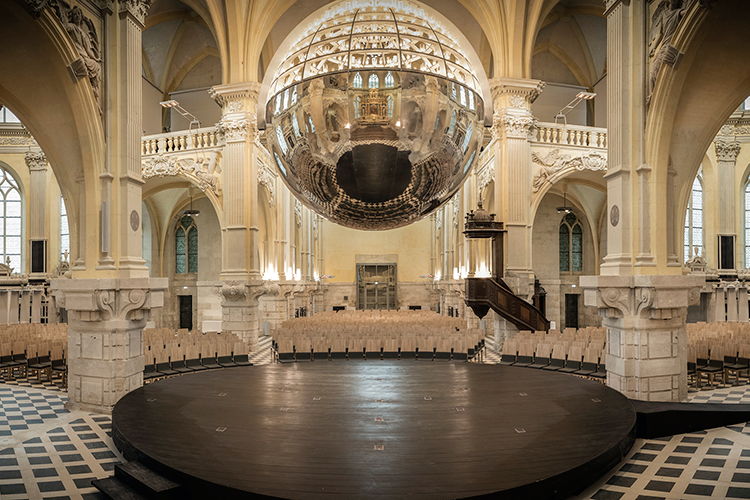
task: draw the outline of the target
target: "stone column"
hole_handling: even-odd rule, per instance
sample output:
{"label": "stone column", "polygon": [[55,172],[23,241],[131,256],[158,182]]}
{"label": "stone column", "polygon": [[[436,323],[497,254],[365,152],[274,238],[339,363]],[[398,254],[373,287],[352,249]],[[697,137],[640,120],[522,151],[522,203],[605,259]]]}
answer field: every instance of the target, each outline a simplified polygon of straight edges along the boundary
{"label": "stone column", "polygon": [[114,101],[118,119],[118,166],[116,178],[119,182],[118,203],[117,211],[113,206],[109,220],[118,222],[112,225],[118,230],[117,235],[113,234],[113,241],[117,243],[119,254],[117,258],[118,276],[125,278],[147,277],[149,272],[145,261],[142,257],[142,231],[141,218],[142,196],[141,154],[142,116],[142,32],[145,26],[145,17],[153,0],[120,0],[118,29],[119,41],[119,50],[117,55],[119,79]]}
{"label": "stone column", "polygon": [[52,279],[52,286],[57,304],[68,310],[68,354],[69,380],[67,408],[77,410],[110,413],[115,403],[127,393],[140,387],[143,381],[142,374],[144,367],[143,344],[143,329],[149,317],[149,309],[161,307],[163,303],[163,293],[169,283],[167,279],[132,278],[122,279]]}
{"label": "stone column", "polygon": [[607,385],[633,399],[652,401],[684,401],[687,397],[687,338],[685,325],[688,306],[699,303],[700,291],[705,278],[696,276],[588,276],[580,278],[580,284],[584,291],[585,306],[597,307],[607,330],[607,353],[606,357]]}
{"label": "stone column", "polygon": [[[31,151],[25,154],[25,160],[30,172],[29,201],[29,205],[35,209],[29,211],[28,235],[27,241],[46,239],[47,198],[46,183],[47,171],[48,165],[46,157],[42,151],[37,152]],[[31,262],[31,246],[30,243],[27,247],[28,262]],[[49,249],[45,255],[46,266],[49,267],[48,256]],[[24,270],[17,270],[21,272]]]}
{"label": "stone column", "polygon": [[[736,209],[735,174],[736,160],[741,148],[740,144],[732,137],[717,137],[714,144],[718,163],[719,211],[719,227],[718,234],[725,236],[735,236],[734,261],[732,268],[736,270],[738,259],[737,253],[735,217]],[[716,265],[719,265],[718,255],[722,248],[717,247],[717,256]]]}
{"label": "stone column", "polygon": [[533,291],[533,279],[531,243],[532,239],[529,200],[531,196],[530,144],[529,139],[536,120],[531,113],[531,104],[543,90],[544,83],[538,80],[502,78],[491,80],[491,86],[494,112],[493,121],[493,135],[496,139],[495,170],[495,208],[499,220],[504,222],[507,233],[505,247],[509,250],[506,255],[505,276],[510,279],[508,283],[518,295],[528,296],[530,283]]}
{"label": "stone column", "polygon": [[612,275],[631,274],[632,259],[631,248],[631,149],[631,109],[634,105],[632,101],[637,98],[631,87],[631,75],[633,63],[631,51],[630,20],[633,8],[628,0],[605,0],[605,15],[607,19],[607,55],[608,77],[607,106],[608,140],[608,170],[605,176],[607,180],[607,254],[601,267],[601,275]]}
{"label": "stone column", "polygon": [[223,281],[221,285],[217,285],[217,292],[220,296],[222,309],[222,332],[235,334],[249,345],[251,351],[256,350],[259,337],[262,333],[258,298],[264,295],[279,295],[280,287],[278,283],[258,280],[250,281],[241,281],[231,280]]}

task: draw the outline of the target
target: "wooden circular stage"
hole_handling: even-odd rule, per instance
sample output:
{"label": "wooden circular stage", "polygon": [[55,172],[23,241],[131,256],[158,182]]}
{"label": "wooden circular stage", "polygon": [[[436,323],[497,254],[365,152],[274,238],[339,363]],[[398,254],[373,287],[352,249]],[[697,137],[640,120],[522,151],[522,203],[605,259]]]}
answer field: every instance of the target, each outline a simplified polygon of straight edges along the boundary
{"label": "wooden circular stage", "polygon": [[138,460],[186,485],[193,498],[238,498],[259,497],[297,499],[445,499],[483,497],[522,498],[563,498],[581,491],[622,459],[634,443],[636,414],[628,398],[600,384],[565,375],[533,369],[464,363],[415,361],[321,361],[227,369],[179,377],[151,384],[126,395],[115,407],[113,415],[113,438],[128,460]]}

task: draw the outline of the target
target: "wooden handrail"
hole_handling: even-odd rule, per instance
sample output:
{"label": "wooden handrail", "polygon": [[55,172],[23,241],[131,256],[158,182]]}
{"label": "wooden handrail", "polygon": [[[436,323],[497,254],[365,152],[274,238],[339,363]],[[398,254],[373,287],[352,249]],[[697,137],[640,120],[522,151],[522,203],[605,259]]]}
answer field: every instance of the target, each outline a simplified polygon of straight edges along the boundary
{"label": "wooden handrail", "polygon": [[481,318],[487,313],[490,308],[512,323],[521,330],[548,331],[550,327],[550,323],[541,311],[535,307],[514,294],[504,282],[495,278],[466,278],[466,304],[472,308],[477,315]]}

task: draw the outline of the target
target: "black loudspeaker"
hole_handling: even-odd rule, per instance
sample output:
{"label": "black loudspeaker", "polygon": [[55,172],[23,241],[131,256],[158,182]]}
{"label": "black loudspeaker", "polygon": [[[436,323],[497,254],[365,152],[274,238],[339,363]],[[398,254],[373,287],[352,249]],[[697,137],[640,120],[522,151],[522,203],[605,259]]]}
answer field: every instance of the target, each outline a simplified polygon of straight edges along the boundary
{"label": "black loudspeaker", "polygon": [[719,235],[719,269],[735,269],[735,260],[734,253],[735,235]]}
{"label": "black loudspeaker", "polygon": [[30,240],[31,248],[31,273],[47,273],[47,240]]}

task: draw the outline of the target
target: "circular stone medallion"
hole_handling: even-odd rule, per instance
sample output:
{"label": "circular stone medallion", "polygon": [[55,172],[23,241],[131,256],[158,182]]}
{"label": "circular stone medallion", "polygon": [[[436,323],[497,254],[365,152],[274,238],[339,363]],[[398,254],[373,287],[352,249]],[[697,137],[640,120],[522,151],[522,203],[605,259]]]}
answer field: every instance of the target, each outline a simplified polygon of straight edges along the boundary
{"label": "circular stone medallion", "polygon": [[140,223],[140,219],[139,215],[136,210],[132,210],[130,216],[130,224],[133,231],[137,231],[139,227]]}
{"label": "circular stone medallion", "polygon": [[619,222],[620,214],[619,208],[617,205],[613,205],[610,212],[610,221],[612,226],[615,227],[617,226]]}

